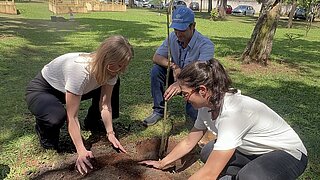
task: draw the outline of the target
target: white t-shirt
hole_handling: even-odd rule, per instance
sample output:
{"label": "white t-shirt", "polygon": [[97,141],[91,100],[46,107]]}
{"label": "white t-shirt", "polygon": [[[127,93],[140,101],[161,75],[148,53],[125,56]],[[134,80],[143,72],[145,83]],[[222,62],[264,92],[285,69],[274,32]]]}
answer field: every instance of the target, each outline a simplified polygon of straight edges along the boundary
{"label": "white t-shirt", "polygon": [[[80,54],[89,54],[85,53],[77,52],[79,53],[70,53],[62,55],[51,61],[51,62],[44,66],[41,72],[44,78],[51,86],[60,91],[64,93],[68,91],[77,95],[83,95],[101,86],[97,82],[93,75],[89,75],[88,66],[91,59],[90,57],[80,56]],[[119,76],[116,76],[107,80],[106,84],[115,85]]]}
{"label": "white t-shirt", "polygon": [[217,135],[217,140],[214,146],[214,150],[227,150],[235,148],[241,152],[248,155],[257,154],[255,155],[264,154],[276,150],[282,150],[290,154],[300,161],[302,153],[301,152],[307,155],[307,151],[301,140],[294,130],[275,112],[263,103],[249,97],[242,95],[239,89],[236,94],[227,93],[224,98],[223,106],[219,115],[215,120],[211,120],[211,112],[208,112],[209,108],[200,108],[198,112],[198,116],[196,121],[194,127],[202,130],[207,129]]}

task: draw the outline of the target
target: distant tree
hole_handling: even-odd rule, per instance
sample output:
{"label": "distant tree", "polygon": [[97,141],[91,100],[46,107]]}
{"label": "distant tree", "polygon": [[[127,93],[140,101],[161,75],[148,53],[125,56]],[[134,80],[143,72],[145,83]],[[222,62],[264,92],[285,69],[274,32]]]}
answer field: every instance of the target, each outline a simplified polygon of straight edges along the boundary
{"label": "distant tree", "polygon": [[129,7],[131,7],[131,9],[134,5],[134,0],[129,0]]}
{"label": "distant tree", "polygon": [[220,19],[225,19],[226,15],[226,12],[227,0],[217,0],[217,5],[216,7],[218,8],[219,16]]}
{"label": "distant tree", "polygon": [[208,0],[208,12],[210,13],[212,10],[212,6],[213,0]]}
{"label": "distant tree", "polygon": [[292,0],[292,6],[290,11],[289,16],[287,27],[290,28],[292,28],[293,20],[293,16],[297,6],[297,0]]}
{"label": "distant tree", "polygon": [[311,22],[313,21],[313,17],[317,16],[318,10],[320,6],[320,1],[318,0],[291,0],[287,1],[287,3],[292,5],[291,12],[290,10],[289,17],[287,27],[290,28],[292,28],[293,24],[293,18],[295,11],[296,10],[298,6],[306,9],[307,11],[307,20]]}
{"label": "distant tree", "polygon": [[261,2],[262,4],[259,17],[252,33],[251,38],[248,43],[241,57],[242,61],[245,63],[255,62],[266,66],[271,53],[273,41],[273,37],[274,37],[279,19],[280,18],[281,2],[280,0],[262,0]]}

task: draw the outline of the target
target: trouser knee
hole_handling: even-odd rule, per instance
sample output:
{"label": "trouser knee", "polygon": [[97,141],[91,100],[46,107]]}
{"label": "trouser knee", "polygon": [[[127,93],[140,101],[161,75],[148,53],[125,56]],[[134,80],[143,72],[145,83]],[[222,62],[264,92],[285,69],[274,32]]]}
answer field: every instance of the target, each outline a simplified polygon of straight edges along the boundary
{"label": "trouser knee", "polygon": [[200,153],[200,159],[203,163],[207,163],[206,162],[214,147],[214,143],[216,142],[213,141],[211,141],[205,145],[202,149]]}
{"label": "trouser knee", "polygon": [[163,67],[156,64],[152,67],[151,72],[151,82],[156,82],[163,81],[163,82],[165,81],[166,73],[166,68]]}
{"label": "trouser knee", "polygon": [[[83,95],[81,100],[86,100],[91,98],[92,100],[91,106],[90,106],[88,110],[86,119],[92,119],[99,120],[103,117],[101,117],[100,104],[101,87],[98,88],[88,93]],[[114,119],[119,117],[119,102],[120,84],[120,79],[119,77],[116,83],[113,88],[111,99],[112,113],[112,118]]]}
{"label": "trouser knee", "polygon": [[48,130],[50,129],[55,130],[60,129],[63,125],[67,118],[65,111],[64,112],[58,113],[51,113],[44,116],[46,117],[40,117],[42,118],[36,117],[36,122],[43,130],[43,128]]}
{"label": "trouser knee", "polygon": [[264,179],[260,173],[260,175],[257,173],[253,171],[244,171],[240,170],[238,174],[237,174],[235,179],[238,180],[251,180]]}

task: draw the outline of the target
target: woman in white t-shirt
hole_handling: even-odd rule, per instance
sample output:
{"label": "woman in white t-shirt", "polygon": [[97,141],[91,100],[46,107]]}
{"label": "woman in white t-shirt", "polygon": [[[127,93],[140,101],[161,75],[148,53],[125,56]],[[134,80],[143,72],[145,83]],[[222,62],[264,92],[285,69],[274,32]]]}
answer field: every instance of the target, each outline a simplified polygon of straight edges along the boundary
{"label": "woman in white t-shirt", "polygon": [[[35,117],[36,121],[36,131],[39,137],[41,146],[47,149],[58,149],[59,135],[60,129],[67,120],[69,133],[77,151],[78,157],[76,161],[76,166],[81,174],[87,173],[87,166],[93,168],[89,160],[93,156],[92,152],[85,148],[80,132],[80,126],[78,116],[80,101],[87,99],[92,99],[92,105],[89,109],[90,117],[85,124],[93,126],[99,126],[96,123],[97,119],[91,118],[95,116],[101,119],[108,139],[115,148],[119,148],[122,152],[126,152],[116,137],[112,125],[112,107],[111,98],[114,87],[117,82],[119,73],[124,72],[133,56],[133,50],[127,39],[121,36],[113,36],[106,39],[95,52],[89,53],[78,52],[65,54],[58,57],[43,67],[40,73],[28,84],[26,98],[28,108]],[[91,110],[96,108],[98,110]]]}
{"label": "woman in white t-shirt", "polygon": [[299,137],[291,127],[275,112],[263,103],[247,96],[241,95],[240,91],[231,87],[231,80],[221,64],[217,60],[213,59],[205,62],[198,61],[187,66],[178,76],[178,80],[184,99],[192,104],[194,108],[198,109],[198,116],[193,128],[187,137],[174,148],[166,157],[159,161],[143,161],[142,164],[147,164],[159,169],[165,169],[169,164],[182,157],[189,152],[195,147],[206,131],[210,131],[217,135],[217,139],[204,146],[201,152],[201,160],[206,164],[198,171],[192,175],[190,179],[229,179],[258,180],[271,179],[284,180],[295,179],[303,173],[307,165],[307,151]]}

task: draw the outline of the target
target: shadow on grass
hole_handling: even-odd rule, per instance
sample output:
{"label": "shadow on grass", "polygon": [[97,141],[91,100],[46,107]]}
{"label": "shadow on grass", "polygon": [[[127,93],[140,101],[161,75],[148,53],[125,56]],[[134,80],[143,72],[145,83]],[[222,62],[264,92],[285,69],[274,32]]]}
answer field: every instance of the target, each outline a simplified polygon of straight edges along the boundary
{"label": "shadow on grass", "polygon": [[[291,40],[289,38],[287,39],[274,40],[273,45],[272,56],[281,57],[274,60],[283,61],[288,64],[293,68],[300,70],[303,68],[305,72],[309,71],[311,69],[315,70],[319,70],[320,54],[317,49],[320,49],[320,45],[319,41],[309,41],[304,39],[302,35],[297,35],[295,39]],[[239,58],[245,48],[249,38],[245,38],[239,37],[236,38],[232,37],[218,37],[214,36],[216,37],[211,37],[211,40],[216,44],[220,44],[220,49],[215,51],[215,56],[221,57],[230,56],[235,56]],[[314,76],[311,73],[310,76]]]}
{"label": "shadow on grass", "polygon": [[0,178],[1,180],[6,178],[7,176],[10,172],[10,167],[8,165],[0,164]]}
{"label": "shadow on grass", "polygon": [[[77,47],[77,44],[71,44],[70,42],[66,42],[69,35],[70,36],[78,36],[79,40],[84,37],[90,39],[90,41],[95,40],[94,44],[95,43],[99,43],[109,36],[116,34],[120,34],[130,39],[136,39],[143,42],[146,39],[153,40],[152,36],[147,33],[151,30],[154,26],[136,21],[125,21],[106,19],[77,18],[76,21],[58,22],[52,22],[49,20],[19,19],[20,18],[11,19],[13,18],[0,17],[0,21],[2,26],[1,33],[8,36],[21,37],[25,39],[30,42],[30,45],[41,46],[50,46],[61,45],[66,46],[72,48],[81,48],[78,50],[92,50],[92,47]],[[88,31],[95,32],[93,38],[89,35],[83,34]]]}

